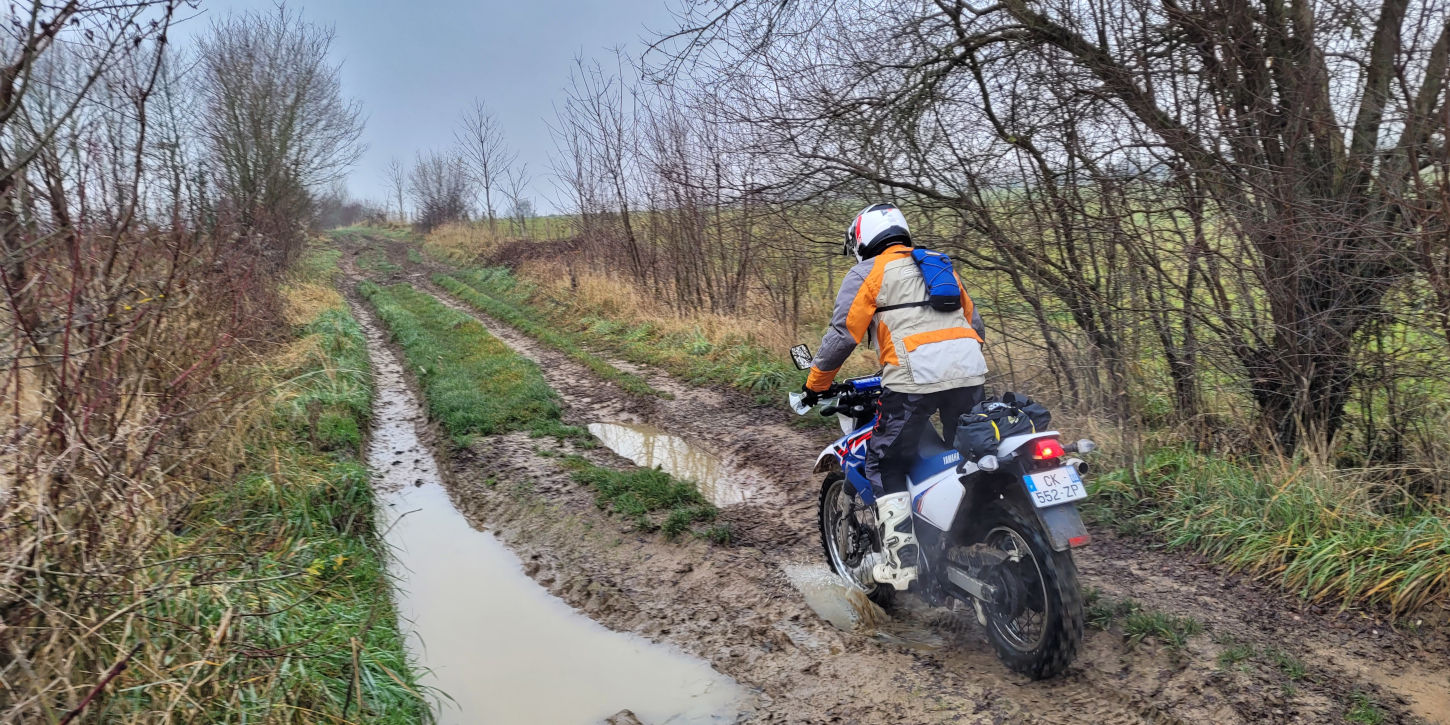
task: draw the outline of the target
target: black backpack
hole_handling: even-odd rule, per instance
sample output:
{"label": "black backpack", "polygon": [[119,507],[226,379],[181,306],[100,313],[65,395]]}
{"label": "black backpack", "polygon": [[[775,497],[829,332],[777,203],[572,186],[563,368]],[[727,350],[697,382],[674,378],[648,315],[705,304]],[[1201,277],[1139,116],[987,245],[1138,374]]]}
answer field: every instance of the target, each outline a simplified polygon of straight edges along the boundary
{"label": "black backpack", "polygon": [[1045,407],[1024,396],[1009,391],[1003,394],[1000,399],[989,398],[976,405],[970,412],[960,416],[954,443],[956,448],[973,460],[989,454],[995,454],[999,443],[1010,436],[1047,430],[1052,416]]}

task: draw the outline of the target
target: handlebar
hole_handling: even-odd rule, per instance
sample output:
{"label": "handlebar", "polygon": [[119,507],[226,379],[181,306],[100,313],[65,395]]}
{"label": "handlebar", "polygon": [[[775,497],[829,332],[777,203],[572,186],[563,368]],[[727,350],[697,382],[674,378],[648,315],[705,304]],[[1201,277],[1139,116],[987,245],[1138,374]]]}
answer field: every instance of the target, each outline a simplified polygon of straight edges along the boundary
{"label": "handlebar", "polygon": [[[832,384],[826,391],[819,393],[818,401],[835,400],[832,404],[827,405],[821,410],[821,414],[828,417],[839,413],[850,414],[852,408],[878,396],[882,388],[880,375],[874,375],[855,378]],[[799,392],[789,394],[789,401],[794,411],[799,415],[806,415],[812,407],[803,405],[803,394]]]}

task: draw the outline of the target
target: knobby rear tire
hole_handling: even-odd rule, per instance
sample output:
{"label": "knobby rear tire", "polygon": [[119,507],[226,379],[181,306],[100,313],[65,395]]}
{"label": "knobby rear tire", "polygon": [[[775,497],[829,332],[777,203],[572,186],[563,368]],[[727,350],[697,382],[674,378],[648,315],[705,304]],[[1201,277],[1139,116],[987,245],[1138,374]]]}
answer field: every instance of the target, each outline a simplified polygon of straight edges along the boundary
{"label": "knobby rear tire", "polygon": [[986,631],[999,659],[1012,670],[1036,680],[1053,677],[1067,670],[1073,661],[1082,641],[1084,624],[1083,602],[1076,569],[1070,551],[1054,551],[1041,531],[1036,517],[1023,514],[1003,500],[994,501],[984,513],[979,540],[985,539],[988,533],[999,527],[1009,528],[1024,540],[1036,560],[1043,577],[1045,600],[1045,632],[1034,648],[1025,651],[1010,642],[989,615]]}

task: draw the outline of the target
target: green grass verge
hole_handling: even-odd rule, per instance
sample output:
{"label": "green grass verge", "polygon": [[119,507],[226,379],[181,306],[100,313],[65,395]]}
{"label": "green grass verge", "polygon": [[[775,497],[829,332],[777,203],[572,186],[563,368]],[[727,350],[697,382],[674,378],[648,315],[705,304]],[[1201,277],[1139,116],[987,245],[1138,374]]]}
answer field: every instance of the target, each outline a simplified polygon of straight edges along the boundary
{"label": "green grass verge", "polygon": [[573,337],[560,333],[540,322],[530,308],[492,297],[484,291],[489,287],[476,288],[455,277],[443,274],[434,274],[434,282],[473,307],[510,325],[524,333],[560,351],[588,368],[597,375],[620,386],[624,390],[636,395],[649,395],[665,398],[673,398],[670,394],[652,387],[641,377],[621,370],[581,347]]}
{"label": "green grass verge", "polygon": [[1403,614],[1428,605],[1450,602],[1450,512],[1432,509],[1379,512],[1365,498],[1315,483],[1307,476],[1283,480],[1266,472],[1181,448],[1167,448],[1151,454],[1138,465],[1136,480],[1130,470],[1115,471],[1090,479],[1089,517],[1129,533],[1151,533],[1173,548],[1196,551],[1237,570],[1269,578],[1308,599],[1387,608],[1394,614]]}
{"label": "green grass verge", "polygon": [[[404,648],[385,565],[368,470],[359,460],[373,392],[362,328],[337,301],[300,327],[290,353],[256,375],[276,386],[260,420],[242,439],[244,462],[236,479],[206,489],[171,525],[140,569],[155,574],[153,595],[127,637],[158,644],[179,636],[206,653],[198,658],[177,646],[178,660],[165,672],[128,668],[85,713],[96,723],[150,718],[179,703],[181,720],[223,723],[324,721],[330,722],[413,723],[432,721]],[[336,262],[335,254],[307,254],[293,273],[300,283],[324,284]]]}
{"label": "green grass verge", "polygon": [[[759,403],[784,407],[783,392],[797,388],[805,376],[791,364],[785,350],[768,350],[753,344],[742,335],[713,345],[703,334],[663,330],[647,322],[635,323],[603,317],[591,311],[579,309],[565,302],[544,297],[535,285],[517,278],[505,268],[460,271],[455,276],[464,283],[507,308],[527,310],[536,325],[553,330],[556,334],[604,348],[628,360],[659,367],[687,381],[702,384],[723,384],[754,396]],[[823,421],[832,426],[835,419],[827,421],[819,416],[806,416],[800,420],[813,424]]]}
{"label": "green grass verge", "polygon": [[356,370],[365,375],[369,367],[367,349],[357,343],[362,333],[360,327],[345,308],[329,308],[304,327],[302,333],[316,343],[316,358],[313,362],[322,366],[303,373],[306,379],[298,379],[298,394],[280,396],[278,407],[279,420],[284,421],[295,436],[308,439],[320,451],[360,452],[362,447],[366,422],[370,418],[371,385],[358,385]]}
{"label": "green grass verge", "polygon": [[560,423],[560,399],[544,380],[535,365],[489,334],[476,320],[403,283],[384,288],[365,281],[357,288],[372,304],[399,345],[422,388],[429,414],[462,446],[475,436],[522,430],[539,435],[574,436],[578,431]]}

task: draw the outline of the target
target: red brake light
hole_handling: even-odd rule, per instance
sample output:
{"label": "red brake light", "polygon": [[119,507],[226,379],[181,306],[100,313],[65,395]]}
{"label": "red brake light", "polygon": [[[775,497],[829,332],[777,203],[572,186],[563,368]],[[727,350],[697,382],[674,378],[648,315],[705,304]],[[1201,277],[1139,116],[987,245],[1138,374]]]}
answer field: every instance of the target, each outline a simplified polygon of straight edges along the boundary
{"label": "red brake light", "polygon": [[1057,439],[1049,438],[1043,438],[1032,441],[1032,458],[1039,460],[1048,460],[1062,457],[1066,453]]}

